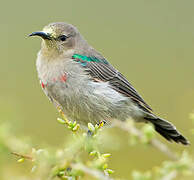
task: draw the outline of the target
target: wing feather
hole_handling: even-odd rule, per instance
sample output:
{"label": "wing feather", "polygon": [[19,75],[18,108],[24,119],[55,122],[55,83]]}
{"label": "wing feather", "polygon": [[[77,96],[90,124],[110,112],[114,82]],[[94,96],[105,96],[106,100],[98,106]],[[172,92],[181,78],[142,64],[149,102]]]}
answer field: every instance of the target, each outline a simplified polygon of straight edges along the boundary
{"label": "wing feather", "polygon": [[86,63],[83,67],[87,73],[92,77],[90,78],[97,82],[101,81],[105,82],[109,82],[113,89],[122,94],[126,96],[131,98],[133,101],[135,103],[142,109],[145,111],[150,112],[153,110],[151,108],[143,99],[133,87],[123,75],[110,64],[108,63],[103,63],[103,61],[93,62],[95,61],[88,61],[90,62],[86,62]]}

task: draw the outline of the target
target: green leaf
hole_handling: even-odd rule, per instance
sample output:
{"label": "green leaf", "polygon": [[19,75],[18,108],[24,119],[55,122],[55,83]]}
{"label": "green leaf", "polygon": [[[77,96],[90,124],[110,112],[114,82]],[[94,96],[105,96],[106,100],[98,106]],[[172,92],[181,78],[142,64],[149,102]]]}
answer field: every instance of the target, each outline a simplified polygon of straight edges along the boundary
{"label": "green leaf", "polygon": [[94,132],[95,131],[95,127],[92,125],[94,124],[88,123],[88,129],[92,132]]}
{"label": "green leaf", "polygon": [[63,119],[59,118],[57,118],[57,121],[62,124],[65,124],[65,121]]}

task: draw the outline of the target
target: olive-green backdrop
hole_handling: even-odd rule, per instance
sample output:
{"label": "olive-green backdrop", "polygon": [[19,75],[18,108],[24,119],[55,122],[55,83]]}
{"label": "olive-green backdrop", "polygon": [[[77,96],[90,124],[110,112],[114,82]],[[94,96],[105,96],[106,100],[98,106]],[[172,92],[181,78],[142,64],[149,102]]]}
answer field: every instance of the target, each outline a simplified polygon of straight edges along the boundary
{"label": "olive-green backdrop", "polygon": [[[49,1],[43,0],[37,0],[29,1],[25,0],[9,1],[2,0],[0,10],[0,122],[10,122],[13,127],[15,136],[26,136],[30,137],[37,147],[47,145],[46,144],[55,146],[64,143],[66,135],[69,131],[55,121],[59,114],[45,96],[40,87],[36,72],[35,63],[36,55],[40,47],[40,38],[28,38],[27,35],[34,31],[40,30],[46,25],[51,22],[62,21],[68,22],[78,27],[78,28],[91,45],[101,52],[113,65],[123,73],[154,110],[154,112],[169,120],[175,124],[180,131],[194,143],[189,131],[192,125],[189,115],[194,109],[194,0],[122,0],[118,1],[108,0],[99,0],[95,1],[87,0],[78,1],[74,0]],[[145,147],[141,145],[133,147],[130,147],[127,142],[128,135],[120,130],[110,130],[116,135],[115,145],[120,144],[119,150],[116,148],[109,150],[113,156],[110,163],[110,167],[116,171],[115,176],[129,178],[131,171],[135,169],[146,170],[158,165],[167,158],[155,149]],[[0,165],[0,168],[5,172],[11,171],[16,174],[19,168],[17,163],[8,156],[6,164]],[[177,151],[181,151],[185,148],[182,145],[170,144],[158,136],[162,141]],[[192,151],[193,147],[192,145],[186,149]]]}

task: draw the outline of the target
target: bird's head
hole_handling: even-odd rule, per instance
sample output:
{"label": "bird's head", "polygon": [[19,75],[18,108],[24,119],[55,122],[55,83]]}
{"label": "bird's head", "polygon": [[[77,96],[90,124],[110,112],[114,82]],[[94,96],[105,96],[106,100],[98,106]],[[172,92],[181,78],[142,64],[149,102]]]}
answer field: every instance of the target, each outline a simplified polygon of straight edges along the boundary
{"label": "bird's head", "polygon": [[43,49],[45,53],[55,53],[53,52],[60,54],[66,51],[75,49],[75,48],[79,46],[80,42],[84,42],[85,41],[81,36],[76,27],[73,26],[73,25],[61,22],[56,22],[58,23],[52,23],[44,27],[42,31],[34,32],[28,36],[38,36],[42,38],[43,39],[42,46],[42,51]]}

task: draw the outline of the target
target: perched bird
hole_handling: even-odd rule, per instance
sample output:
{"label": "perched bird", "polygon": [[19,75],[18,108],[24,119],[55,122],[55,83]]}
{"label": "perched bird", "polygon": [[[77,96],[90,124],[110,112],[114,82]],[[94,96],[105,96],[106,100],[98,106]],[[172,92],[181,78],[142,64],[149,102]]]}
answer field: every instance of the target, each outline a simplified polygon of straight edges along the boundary
{"label": "perched bird", "polygon": [[117,120],[124,121],[129,118],[133,118],[136,122],[148,122],[152,123],[156,131],[169,141],[174,141],[186,145],[190,142],[178,132],[173,124],[153,114],[152,109],[143,99],[123,75],[117,70],[97,51],[87,43],[87,42],[79,32],[73,25],[61,22],[52,23],[44,27],[43,31],[34,32],[28,36],[38,36],[42,38],[42,42],[41,49],[38,54],[36,65],[42,88],[45,93],[53,103],[61,108],[69,120],[74,120],[83,125],[89,122],[96,123],[104,121],[111,124],[111,120]]}

